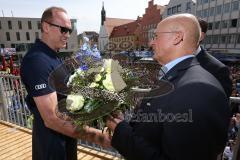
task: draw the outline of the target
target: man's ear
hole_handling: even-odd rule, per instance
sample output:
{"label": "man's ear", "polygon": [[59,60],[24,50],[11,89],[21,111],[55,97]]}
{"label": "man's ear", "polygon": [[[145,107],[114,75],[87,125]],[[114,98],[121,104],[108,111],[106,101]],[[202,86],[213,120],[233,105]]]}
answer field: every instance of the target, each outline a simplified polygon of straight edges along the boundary
{"label": "man's ear", "polygon": [[173,43],[175,44],[173,45],[176,45],[182,42],[184,38],[184,33],[180,31],[178,32],[176,32]]}
{"label": "man's ear", "polygon": [[200,42],[201,40],[202,42],[205,37],[207,35],[203,32],[201,32],[200,38]]}
{"label": "man's ear", "polygon": [[46,33],[50,32],[49,31],[49,25],[47,23],[43,22],[42,27],[43,31]]}

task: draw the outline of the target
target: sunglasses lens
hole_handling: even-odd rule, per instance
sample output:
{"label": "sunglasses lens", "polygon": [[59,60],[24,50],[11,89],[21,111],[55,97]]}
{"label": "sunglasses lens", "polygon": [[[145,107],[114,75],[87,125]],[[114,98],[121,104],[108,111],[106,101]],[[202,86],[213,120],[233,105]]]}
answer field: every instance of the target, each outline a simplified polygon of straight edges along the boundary
{"label": "sunglasses lens", "polygon": [[61,27],[61,33],[65,33],[69,32],[70,35],[72,33],[72,29],[64,28],[66,27]]}

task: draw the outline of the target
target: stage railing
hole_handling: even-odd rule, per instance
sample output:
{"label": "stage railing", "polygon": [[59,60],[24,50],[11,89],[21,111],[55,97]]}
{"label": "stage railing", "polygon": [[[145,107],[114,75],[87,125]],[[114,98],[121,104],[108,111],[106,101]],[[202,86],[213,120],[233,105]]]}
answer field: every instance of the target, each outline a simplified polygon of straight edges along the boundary
{"label": "stage railing", "polygon": [[[32,125],[32,120],[33,118],[25,102],[25,98],[27,93],[25,88],[21,81],[19,76],[15,76],[7,74],[1,74],[0,72],[0,120],[1,120],[15,124],[19,126],[29,128],[31,129]],[[106,150],[102,148],[98,145],[81,140],[79,140],[79,144],[85,147],[86,147],[109,154],[113,155],[114,156],[120,156],[116,150],[112,149]],[[239,156],[237,151],[239,150],[240,140],[240,131],[239,129],[238,134],[234,148],[234,156],[232,156],[236,159]],[[232,106],[232,104],[236,104],[240,107],[240,97],[230,97],[230,102],[231,102],[230,106]]]}
{"label": "stage railing", "polygon": [[[32,127],[32,123],[33,117],[26,104],[25,99],[27,93],[25,88],[21,81],[19,76],[15,76],[7,74],[1,74],[0,72],[0,120],[1,120],[15,124],[19,126],[24,127],[31,129]],[[88,141],[79,140],[79,144],[85,147],[87,147],[93,149],[97,151],[103,152],[111,155],[120,157],[120,156],[117,151],[113,149],[109,149],[107,150],[103,148],[96,144],[87,142]]]}

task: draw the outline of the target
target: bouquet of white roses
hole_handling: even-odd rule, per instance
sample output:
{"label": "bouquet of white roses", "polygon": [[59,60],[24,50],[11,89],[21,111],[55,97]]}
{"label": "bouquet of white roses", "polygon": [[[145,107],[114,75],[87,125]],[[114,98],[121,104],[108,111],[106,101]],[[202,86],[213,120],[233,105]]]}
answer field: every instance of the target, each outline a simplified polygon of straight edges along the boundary
{"label": "bouquet of white roses", "polygon": [[[55,89],[58,94],[67,96],[58,102],[57,115],[65,120],[74,122],[78,126],[91,125],[103,129],[105,125],[104,121],[104,117],[116,110],[124,111],[132,109],[137,104],[139,104],[139,94],[144,93],[141,97],[145,96],[146,91],[150,93],[149,96],[156,96],[167,93],[172,87],[164,82],[158,81],[162,83],[155,84],[151,84],[148,73],[152,73],[141,70],[136,70],[136,68],[129,68],[125,64],[123,68],[117,60],[109,59],[102,59],[99,51],[89,49],[89,46],[85,44],[74,58],[66,61],[53,72],[50,74],[49,81],[50,85]],[[156,89],[162,87],[161,91]]]}
{"label": "bouquet of white roses", "polygon": [[66,97],[59,101],[57,111],[58,115],[62,117],[67,117],[67,120],[73,121],[77,126],[92,125],[102,128],[104,127],[104,117],[117,109],[123,111],[134,106],[131,96],[131,89],[137,80],[132,71],[126,67],[122,67],[117,60],[109,59],[102,59],[99,51],[95,48],[91,50],[89,46],[86,42],[81,48],[74,58],[64,61],[64,64],[60,66],[50,75],[49,82],[51,86],[55,89],[58,94],[66,96]]}
{"label": "bouquet of white roses", "polygon": [[131,93],[130,88],[133,87],[133,82],[137,80],[129,69],[123,69],[117,60],[109,59],[104,59],[98,61],[93,64],[85,65],[75,69],[74,73],[68,78],[67,86],[72,88],[71,94],[68,95],[66,101],[66,108],[70,113],[68,114],[77,125],[82,126],[86,124],[90,125],[94,123],[102,127],[104,126],[103,117],[109,114],[116,109],[121,110],[129,109],[133,104],[129,98]]}

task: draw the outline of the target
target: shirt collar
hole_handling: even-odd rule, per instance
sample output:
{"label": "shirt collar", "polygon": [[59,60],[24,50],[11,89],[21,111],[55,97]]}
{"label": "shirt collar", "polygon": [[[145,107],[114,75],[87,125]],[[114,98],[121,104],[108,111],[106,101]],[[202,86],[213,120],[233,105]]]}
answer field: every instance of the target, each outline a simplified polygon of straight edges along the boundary
{"label": "shirt collar", "polygon": [[167,71],[164,73],[166,73],[170,70],[176,65],[182,61],[188,58],[193,57],[195,56],[193,55],[185,55],[187,56],[183,56],[176,59],[170,62],[163,66],[167,68]]}
{"label": "shirt collar", "polygon": [[55,58],[58,57],[57,52],[52,49],[45,43],[41,40],[40,39],[36,39],[35,43],[37,46],[38,47],[42,49],[43,51],[44,49],[44,53],[50,56]]}
{"label": "shirt collar", "polygon": [[201,51],[201,49],[200,44],[197,49],[193,54],[193,55],[197,56]]}

